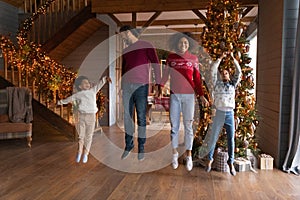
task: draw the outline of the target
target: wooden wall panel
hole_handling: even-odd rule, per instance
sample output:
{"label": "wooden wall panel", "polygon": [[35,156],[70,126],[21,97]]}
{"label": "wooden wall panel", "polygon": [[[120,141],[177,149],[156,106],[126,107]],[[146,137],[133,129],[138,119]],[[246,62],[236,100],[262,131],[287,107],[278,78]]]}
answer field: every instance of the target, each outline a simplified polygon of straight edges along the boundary
{"label": "wooden wall panel", "polygon": [[294,65],[296,31],[298,8],[298,1],[292,0],[282,1],[276,0],[271,4],[266,1],[259,1],[259,8],[258,44],[257,83],[257,98],[258,110],[261,117],[261,123],[257,130],[257,134],[259,138],[262,151],[271,154],[275,159],[275,163],[276,167],[280,168],[284,160],[288,145],[290,119],[291,101],[290,97],[292,88],[292,73]]}
{"label": "wooden wall panel", "polygon": [[18,10],[17,8],[10,5],[1,1],[0,2],[0,33],[3,35],[10,35],[10,38],[14,40],[15,40],[16,36],[15,38],[18,28],[19,24],[18,23]]}
{"label": "wooden wall panel", "polygon": [[258,38],[257,45],[258,43],[257,66],[257,104],[258,112],[261,118],[259,126],[257,130],[257,135],[259,139],[259,145],[262,151],[271,155],[275,158],[275,162],[278,163],[279,153],[278,145],[279,146],[280,111],[281,79],[281,63],[282,59],[281,55],[282,45],[282,30],[283,4],[281,0],[275,0],[275,2],[271,4],[266,1],[259,1],[259,13]]}

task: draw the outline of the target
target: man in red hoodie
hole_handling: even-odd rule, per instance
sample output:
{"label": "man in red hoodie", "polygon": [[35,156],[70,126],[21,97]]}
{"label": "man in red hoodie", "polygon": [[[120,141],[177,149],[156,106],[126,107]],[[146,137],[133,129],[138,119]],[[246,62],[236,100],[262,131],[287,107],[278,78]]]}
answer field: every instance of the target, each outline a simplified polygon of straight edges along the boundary
{"label": "man in red hoodie", "polygon": [[138,160],[144,160],[144,145],[146,141],[146,122],[147,100],[148,95],[149,79],[151,71],[151,65],[154,71],[155,77],[154,83],[157,83],[157,88],[161,80],[160,62],[157,56],[155,48],[149,42],[138,39],[139,32],[130,26],[124,26],[120,28],[120,34],[124,41],[128,46],[123,50],[122,59],[122,78],[121,85],[123,98],[124,114],[125,138],[125,149],[121,157],[123,160],[127,157],[134,147],[133,137],[134,131],[134,124],[133,119],[134,107],[136,108],[138,129]]}

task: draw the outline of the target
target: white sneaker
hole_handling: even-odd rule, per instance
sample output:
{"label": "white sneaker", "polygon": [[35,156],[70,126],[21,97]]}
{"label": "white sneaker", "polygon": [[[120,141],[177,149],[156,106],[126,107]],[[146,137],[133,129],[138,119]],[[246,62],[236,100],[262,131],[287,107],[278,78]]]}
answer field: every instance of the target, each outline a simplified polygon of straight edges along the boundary
{"label": "white sneaker", "polygon": [[88,159],[88,155],[86,154],[83,155],[83,160],[82,161],[83,163],[87,163]]}
{"label": "white sneaker", "polygon": [[178,153],[174,154],[173,153],[172,165],[173,169],[177,169],[179,164],[178,163]]}
{"label": "white sneaker", "polygon": [[79,163],[81,159],[81,153],[78,153],[76,157],[76,163]]}
{"label": "white sneaker", "polygon": [[191,156],[187,156],[186,159],[186,169],[189,171],[191,171],[193,167],[193,163],[192,158]]}

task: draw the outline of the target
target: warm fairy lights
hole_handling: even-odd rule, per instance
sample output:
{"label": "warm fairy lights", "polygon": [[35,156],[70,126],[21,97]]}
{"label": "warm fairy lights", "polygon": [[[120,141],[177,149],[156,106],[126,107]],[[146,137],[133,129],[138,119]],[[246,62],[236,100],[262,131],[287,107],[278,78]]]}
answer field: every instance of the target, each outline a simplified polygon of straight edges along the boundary
{"label": "warm fairy lights", "polygon": [[[41,15],[45,14],[48,8],[54,0],[47,0],[45,4],[38,8],[37,11],[27,18],[21,26],[17,35],[17,45],[13,44],[13,43],[8,36],[4,36],[0,34],[0,46],[2,53],[6,58],[9,68],[17,70],[19,68],[21,69],[22,77],[22,81],[24,84],[27,78],[28,84],[32,85],[35,84],[36,90],[39,96],[43,97],[49,103],[53,102],[54,104],[57,99],[65,98],[71,94],[73,90],[73,82],[77,75],[77,74],[73,72],[49,57],[46,53],[42,51],[41,45],[36,44],[33,42],[28,41],[28,34],[31,29],[34,22]],[[99,116],[102,116],[105,111],[106,96],[101,92],[99,92],[98,97]]]}
{"label": "warm fairy lights", "polygon": [[[239,6],[236,0],[231,1],[227,0],[211,0],[211,1],[206,14],[208,19],[202,33],[201,37],[203,49],[202,54],[200,51],[201,70],[202,76],[209,80],[210,62],[207,53],[215,60],[217,58],[221,56],[224,51],[234,52],[235,57],[239,62],[243,73],[241,82],[236,92],[236,106],[235,113],[236,131],[235,135],[236,147],[235,152],[238,157],[245,156],[246,150],[248,148],[252,149],[256,154],[258,152],[257,143],[255,136],[255,129],[259,122],[255,106],[255,98],[251,91],[254,87],[254,83],[252,71],[253,69],[248,66],[251,61],[251,57],[248,57],[249,47],[249,41],[246,40],[245,35],[246,26],[240,21],[240,13]],[[196,134],[195,145],[194,143],[195,151],[200,146],[212,122],[211,117],[213,114],[211,108],[204,108],[200,106],[200,115],[196,125],[197,129]],[[233,59],[229,56],[223,60],[220,67],[228,70],[232,75],[234,72]],[[226,148],[227,144],[226,131],[222,130],[217,146]],[[212,91],[212,83],[206,80],[204,86],[205,92],[205,96],[210,99],[209,91]]]}

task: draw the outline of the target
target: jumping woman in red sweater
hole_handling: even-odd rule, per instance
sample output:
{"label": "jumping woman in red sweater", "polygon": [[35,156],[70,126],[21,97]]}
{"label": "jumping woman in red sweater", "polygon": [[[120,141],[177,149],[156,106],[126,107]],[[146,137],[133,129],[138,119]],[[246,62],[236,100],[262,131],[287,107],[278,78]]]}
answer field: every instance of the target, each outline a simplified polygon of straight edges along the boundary
{"label": "jumping woman in red sweater", "polygon": [[186,170],[191,171],[193,167],[192,157],[191,153],[194,136],[192,127],[194,116],[195,94],[200,96],[201,101],[206,107],[209,104],[203,95],[202,86],[202,82],[198,66],[199,64],[197,56],[190,53],[190,51],[193,47],[194,41],[191,37],[191,33],[176,33],[171,38],[171,49],[175,51],[174,53],[170,53],[167,59],[166,65],[167,65],[163,75],[161,85],[165,85],[170,75],[170,87],[171,91],[170,102],[170,111],[171,133],[171,139],[173,151],[173,156],[172,163],[173,169],[177,169],[178,165],[178,150],[177,152],[179,135],[180,117],[182,112],[183,119],[185,138],[184,137],[186,153]]}

